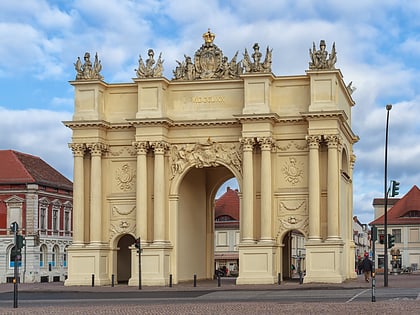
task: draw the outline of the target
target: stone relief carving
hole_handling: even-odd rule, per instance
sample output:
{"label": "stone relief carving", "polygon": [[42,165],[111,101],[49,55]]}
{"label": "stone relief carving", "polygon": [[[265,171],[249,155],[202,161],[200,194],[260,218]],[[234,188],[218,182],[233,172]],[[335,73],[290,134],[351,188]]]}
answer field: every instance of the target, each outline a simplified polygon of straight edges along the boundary
{"label": "stone relief carving", "polygon": [[285,163],[282,168],[285,180],[293,185],[295,185],[302,181],[304,172],[303,169],[303,164],[302,162],[298,162],[295,158],[291,157],[288,162]]}
{"label": "stone relief carving", "polygon": [[136,207],[134,206],[125,208],[125,209],[120,208],[122,207],[117,207],[115,204],[112,208],[112,215],[115,216],[126,216],[130,214],[134,211]]}
{"label": "stone relief carving", "polygon": [[163,61],[161,57],[162,53],[160,53],[156,64],[154,57],[154,53],[153,49],[149,49],[148,52],[148,56],[149,58],[144,62],[140,54],[138,64],[138,69],[135,69],[137,77],[140,78],[163,77],[163,65],[164,59]]}
{"label": "stone relief carving", "polygon": [[307,234],[309,227],[309,219],[307,215],[306,202],[305,200],[291,200],[287,201],[283,201],[279,203],[279,214],[278,218],[279,226],[280,230],[290,230],[297,229],[303,231]]}
{"label": "stone relief carving", "polygon": [[276,149],[280,150],[281,151],[288,151],[294,148],[297,150],[304,150],[307,148],[307,144],[305,143],[302,145],[298,143],[297,142],[292,140],[292,141],[287,142],[287,144],[285,145],[281,145],[280,142],[277,142],[276,145]]}
{"label": "stone relief carving", "polygon": [[113,239],[116,235],[125,234],[130,234],[135,235],[135,224],[133,221],[129,220],[119,220],[118,222],[114,222],[110,224],[109,239],[109,241]]}
{"label": "stone relief carving", "polygon": [[202,144],[198,143],[194,144],[176,145],[171,145],[170,152],[171,180],[175,177],[176,174],[181,174],[187,165],[193,165],[197,168],[216,166],[220,165],[220,161],[237,169],[240,173],[242,172],[241,168],[242,162],[241,156],[239,153],[239,144],[225,144],[214,142],[209,138],[206,144]]}
{"label": "stone relief carving", "polygon": [[265,60],[261,63],[262,54],[259,50],[259,44],[255,43],[253,47],[254,51],[251,56],[253,60],[252,62],[251,59],[249,55],[247,50],[245,48],[244,58],[242,62],[244,67],[245,73],[266,72],[271,72],[272,56],[272,48],[271,51],[267,45]]}
{"label": "stone relief carving", "polygon": [[119,188],[124,191],[129,191],[133,189],[135,184],[135,180],[134,180],[136,176],[135,174],[135,170],[126,163],[116,170],[115,178],[117,182]]}
{"label": "stone relief carving", "polygon": [[315,42],[313,44],[313,48],[309,50],[310,60],[309,65],[309,69],[314,70],[330,70],[335,69],[335,64],[337,60],[335,45],[335,42],[333,43],[332,50],[330,54],[326,51],[326,45],[325,40],[320,40],[320,49],[316,50]]}
{"label": "stone relief carving", "polygon": [[218,46],[213,43],[216,35],[209,30],[203,34],[204,43],[196,52],[194,56],[194,63],[190,56],[184,55],[185,60],[181,62],[177,60],[178,65],[173,72],[174,76],[174,80],[185,80],[208,79],[231,79],[238,78],[243,72],[241,65],[241,61],[237,62],[237,52],[230,62],[227,57],[223,56],[223,52]]}
{"label": "stone relief carving", "polygon": [[102,69],[101,61],[98,58],[97,52],[95,55],[95,58],[93,66],[90,60],[90,53],[86,52],[84,56],[84,62],[83,64],[79,56],[75,64],[74,62],[75,69],[77,73],[76,76],[76,80],[103,80],[103,76],[99,73]]}

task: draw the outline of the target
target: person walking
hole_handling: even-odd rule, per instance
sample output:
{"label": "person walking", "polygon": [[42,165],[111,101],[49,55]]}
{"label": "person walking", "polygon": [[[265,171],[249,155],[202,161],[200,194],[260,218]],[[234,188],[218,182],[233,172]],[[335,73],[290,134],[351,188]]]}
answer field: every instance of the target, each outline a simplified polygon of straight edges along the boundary
{"label": "person walking", "polygon": [[373,267],[373,263],[369,258],[369,256],[367,252],[364,254],[364,258],[361,262],[360,265],[360,269],[363,271],[365,280],[367,282],[369,282],[371,275]]}

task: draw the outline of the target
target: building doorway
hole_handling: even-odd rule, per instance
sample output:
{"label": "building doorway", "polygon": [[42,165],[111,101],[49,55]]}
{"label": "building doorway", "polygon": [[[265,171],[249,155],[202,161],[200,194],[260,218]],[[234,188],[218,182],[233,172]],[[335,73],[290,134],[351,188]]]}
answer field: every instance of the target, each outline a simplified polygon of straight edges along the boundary
{"label": "building doorway", "polygon": [[127,284],[131,276],[131,251],[130,247],[135,243],[135,239],[132,235],[126,234],[119,239],[117,246],[118,247],[117,258],[117,280],[118,284]]}

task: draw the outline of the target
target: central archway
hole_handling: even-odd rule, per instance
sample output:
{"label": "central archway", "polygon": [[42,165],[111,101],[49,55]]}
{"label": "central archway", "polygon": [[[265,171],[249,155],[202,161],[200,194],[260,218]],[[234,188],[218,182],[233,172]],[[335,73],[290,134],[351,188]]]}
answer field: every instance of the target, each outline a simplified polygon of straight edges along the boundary
{"label": "central archway", "polygon": [[196,168],[190,168],[182,179],[179,185],[178,213],[177,222],[178,220],[176,249],[177,255],[177,273],[179,281],[183,281],[192,280],[194,275],[199,279],[212,279],[214,271],[214,202],[217,190],[227,179],[234,177],[230,170],[223,166],[218,167]]}

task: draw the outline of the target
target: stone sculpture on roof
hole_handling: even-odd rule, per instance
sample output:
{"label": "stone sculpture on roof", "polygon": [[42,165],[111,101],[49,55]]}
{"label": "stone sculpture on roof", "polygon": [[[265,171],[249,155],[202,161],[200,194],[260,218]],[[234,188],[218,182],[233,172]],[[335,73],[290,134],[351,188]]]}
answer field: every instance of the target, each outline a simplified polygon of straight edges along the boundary
{"label": "stone sculpture on roof", "polygon": [[160,53],[156,64],[155,66],[154,53],[153,49],[149,49],[148,52],[148,56],[149,58],[144,62],[140,54],[139,59],[138,63],[139,63],[138,69],[135,69],[137,77],[140,78],[163,77],[163,63],[162,56],[161,58],[162,53]]}
{"label": "stone sculpture on roof", "polygon": [[309,69],[314,70],[331,70],[335,69],[335,64],[337,60],[335,45],[335,41],[333,44],[331,53],[328,56],[328,52],[326,50],[326,45],[325,40],[320,40],[320,49],[316,50],[315,42],[313,44],[313,48],[309,49],[309,53],[311,61],[309,63]]}
{"label": "stone sculpture on roof", "polygon": [[95,58],[93,66],[90,60],[90,53],[86,52],[84,56],[84,61],[83,65],[79,56],[77,60],[74,64],[77,74],[76,75],[76,80],[93,80],[91,79],[103,80],[103,76],[99,73],[102,69],[101,61],[98,58],[97,52],[95,55]]}
{"label": "stone sculpture on roof", "polygon": [[174,76],[174,80],[186,80],[209,79],[234,79],[239,77],[243,72],[240,61],[237,61],[237,52],[230,62],[228,57],[224,56],[222,51],[218,46],[214,44],[215,34],[209,30],[203,34],[204,43],[196,52],[194,56],[194,63],[190,56],[184,55],[185,60],[181,62],[177,60],[178,65],[173,72]]}
{"label": "stone sculpture on roof", "polygon": [[262,54],[259,50],[259,44],[255,43],[253,47],[254,51],[254,52],[251,56],[253,60],[252,62],[251,59],[246,48],[245,51],[244,58],[242,62],[244,66],[245,73],[267,72],[271,72],[272,56],[272,49],[270,50],[268,46],[266,50],[266,55],[264,60],[265,61],[261,62]]}

